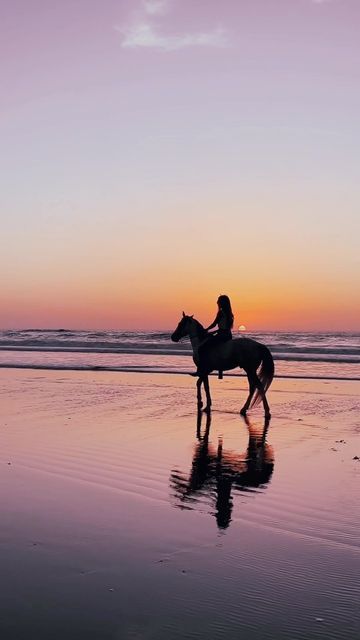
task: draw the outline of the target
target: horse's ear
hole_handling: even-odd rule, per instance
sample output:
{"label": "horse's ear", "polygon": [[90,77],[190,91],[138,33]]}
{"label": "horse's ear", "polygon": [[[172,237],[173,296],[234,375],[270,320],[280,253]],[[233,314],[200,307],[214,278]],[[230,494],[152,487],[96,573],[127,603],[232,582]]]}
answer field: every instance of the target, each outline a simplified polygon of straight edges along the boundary
{"label": "horse's ear", "polygon": [[190,317],[193,319],[194,315],[193,313]]}
{"label": "horse's ear", "polygon": [[185,315],[184,311],[183,310],[182,315],[184,319]]}

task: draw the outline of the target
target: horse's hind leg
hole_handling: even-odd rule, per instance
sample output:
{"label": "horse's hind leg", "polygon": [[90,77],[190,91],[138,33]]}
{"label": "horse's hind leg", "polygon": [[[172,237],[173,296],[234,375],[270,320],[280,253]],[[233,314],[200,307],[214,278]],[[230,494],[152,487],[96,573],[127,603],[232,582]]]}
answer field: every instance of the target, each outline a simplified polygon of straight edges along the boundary
{"label": "horse's hind leg", "polygon": [[256,376],[256,384],[258,391],[261,396],[263,404],[266,419],[270,419],[271,417],[270,409],[267,401],[265,391],[263,386],[257,375]]}
{"label": "horse's hind leg", "polygon": [[265,414],[265,418],[266,420],[270,420],[271,417],[270,408],[266,398],[265,391],[263,391],[263,397],[262,395],[264,410]]}
{"label": "horse's hind leg", "polygon": [[257,375],[256,373],[254,377],[255,385],[262,400],[266,419],[270,419],[271,417],[270,409],[267,401],[265,391],[263,386],[260,380]]}
{"label": "horse's hind leg", "polygon": [[253,394],[254,394],[256,387],[255,381],[254,379],[254,375],[247,372],[247,376],[249,384],[249,394],[247,399],[244,405],[240,411],[241,415],[245,416],[249,408]]}

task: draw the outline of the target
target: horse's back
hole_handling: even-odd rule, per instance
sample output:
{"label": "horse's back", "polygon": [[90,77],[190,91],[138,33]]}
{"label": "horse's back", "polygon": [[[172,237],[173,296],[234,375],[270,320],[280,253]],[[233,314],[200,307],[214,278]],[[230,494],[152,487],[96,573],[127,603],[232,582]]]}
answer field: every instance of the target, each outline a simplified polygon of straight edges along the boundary
{"label": "horse's back", "polygon": [[239,367],[245,370],[250,369],[257,368],[261,361],[264,345],[250,338],[241,337],[231,339],[224,343],[215,346],[209,355],[215,369],[227,370]]}
{"label": "horse's back", "polygon": [[233,344],[233,349],[243,353],[251,354],[252,353],[256,353],[263,350],[265,345],[251,338],[242,337],[236,338],[231,341]]}

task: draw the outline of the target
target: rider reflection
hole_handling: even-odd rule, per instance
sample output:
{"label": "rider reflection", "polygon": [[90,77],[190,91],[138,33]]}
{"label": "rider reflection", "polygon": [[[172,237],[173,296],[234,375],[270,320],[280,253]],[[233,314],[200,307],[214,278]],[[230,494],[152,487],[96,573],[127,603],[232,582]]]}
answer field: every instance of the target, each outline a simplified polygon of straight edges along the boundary
{"label": "rider reflection", "polygon": [[177,470],[172,471],[170,481],[177,507],[192,509],[202,505],[205,493],[216,501],[214,514],[219,529],[224,530],[230,525],[233,506],[233,499],[232,492],[237,491],[249,491],[267,484],[270,480],[274,467],[274,459],[272,447],[266,441],[269,421],[265,421],[264,427],[260,429],[246,418],[249,437],[247,450],[243,455],[224,449],[223,439],[219,436],[217,449],[209,443],[211,415],[207,413],[204,433],[201,435],[201,423],[203,414],[199,412],[197,422],[197,437],[198,441],[195,446],[191,470],[188,477]]}

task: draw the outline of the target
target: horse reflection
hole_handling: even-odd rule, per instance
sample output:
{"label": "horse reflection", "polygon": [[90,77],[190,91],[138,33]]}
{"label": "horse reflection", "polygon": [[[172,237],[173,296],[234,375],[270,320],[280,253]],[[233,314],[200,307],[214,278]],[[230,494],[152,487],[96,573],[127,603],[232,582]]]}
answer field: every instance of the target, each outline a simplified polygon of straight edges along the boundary
{"label": "horse reflection", "polygon": [[232,491],[249,492],[253,491],[269,482],[274,468],[274,457],[272,448],[266,441],[269,422],[267,419],[261,429],[245,418],[249,436],[248,447],[244,454],[238,454],[233,451],[224,449],[223,438],[219,436],[217,447],[209,443],[211,420],[211,415],[206,413],[206,422],[203,434],[201,432],[201,424],[204,414],[199,411],[197,421],[197,429],[196,433],[198,441],[195,446],[191,470],[189,476],[176,469],[171,472],[170,483],[176,502],[176,506],[183,509],[194,509],[207,495],[215,505],[215,516],[219,529],[226,529],[230,524],[233,505]]}

